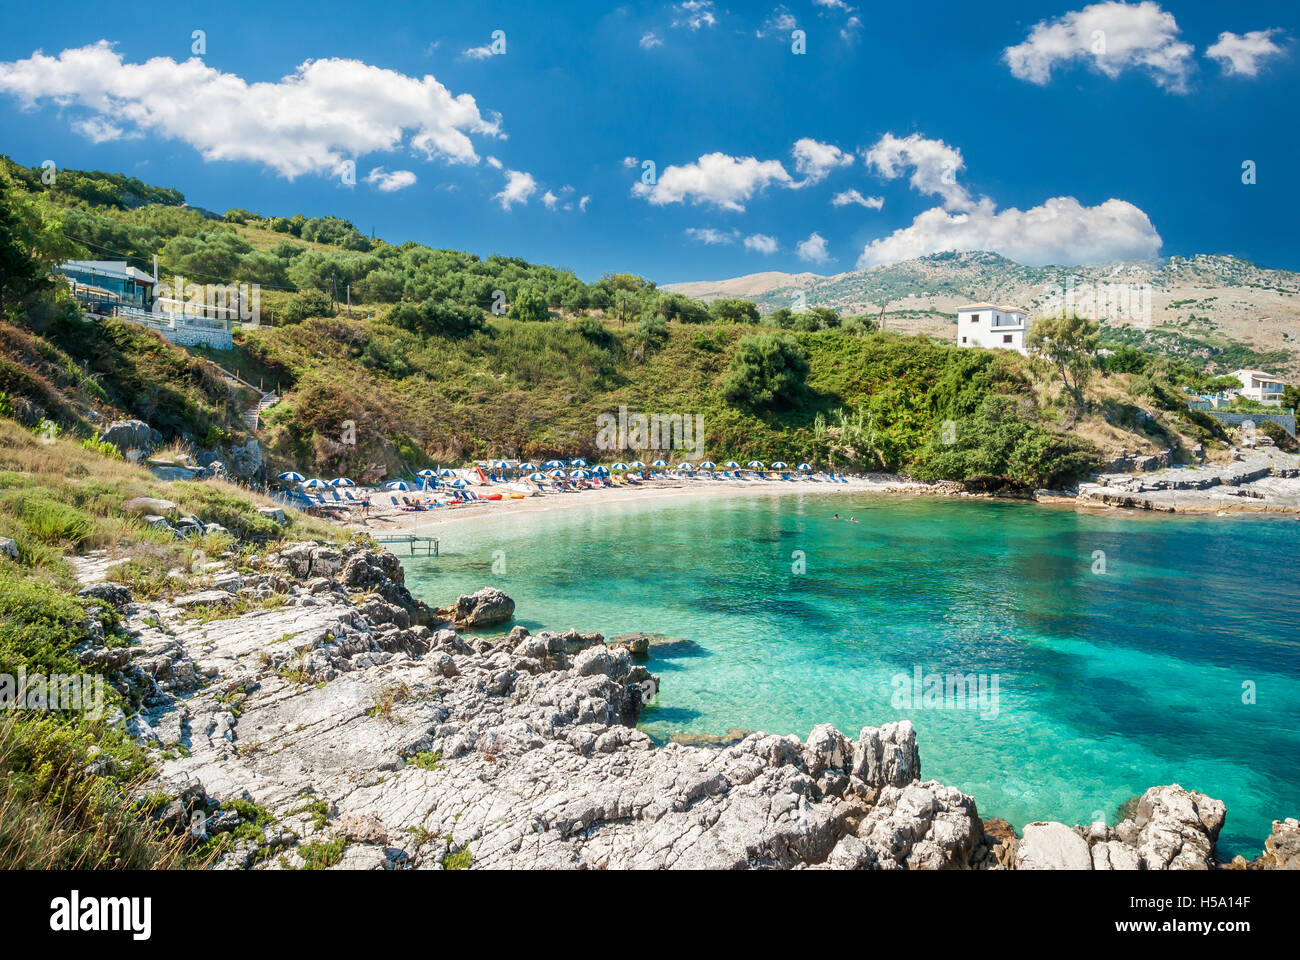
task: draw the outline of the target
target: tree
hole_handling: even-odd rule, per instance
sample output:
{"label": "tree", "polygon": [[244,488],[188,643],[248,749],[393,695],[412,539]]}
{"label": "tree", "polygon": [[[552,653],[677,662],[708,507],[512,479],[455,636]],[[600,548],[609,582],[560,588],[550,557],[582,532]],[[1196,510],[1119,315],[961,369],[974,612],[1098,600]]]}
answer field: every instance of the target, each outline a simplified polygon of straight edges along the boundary
{"label": "tree", "polygon": [[518,291],[509,307],[508,316],[514,319],[528,321],[545,321],[550,319],[550,313],[546,298],[531,287],[525,287]]}
{"label": "tree", "polygon": [[730,402],[758,409],[792,405],[804,394],[806,378],[810,368],[807,356],[800,345],[791,337],[769,333],[749,335],[741,338],[723,383],[724,394]]}
{"label": "tree", "polygon": [[31,198],[24,189],[15,183],[6,168],[0,167],[0,315],[4,315],[32,295],[52,286],[51,271],[54,265],[72,257],[79,252],[79,246],[64,236],[59,212],[45,198]]}
{"label": "tree", "polygon": [[1082,413],[1085,407],[1084,390],[1090,375],[1092,358],[1095,353],[1099,339],[1100,324],[1074,314],[1064,314],[1058,317],[1041,318],[1034,323],[1027,339],[1028,350],[1044,359],[1058,370],[1065,389],[1073,399],[1076,413]]}
{"label": "tree", "polygon": [[714,301],[710,304],[709,311],[716,321],[726,323],[747,323],[756,324],[759,320],[759,311],[753,302],[736,298],[723,298]]}

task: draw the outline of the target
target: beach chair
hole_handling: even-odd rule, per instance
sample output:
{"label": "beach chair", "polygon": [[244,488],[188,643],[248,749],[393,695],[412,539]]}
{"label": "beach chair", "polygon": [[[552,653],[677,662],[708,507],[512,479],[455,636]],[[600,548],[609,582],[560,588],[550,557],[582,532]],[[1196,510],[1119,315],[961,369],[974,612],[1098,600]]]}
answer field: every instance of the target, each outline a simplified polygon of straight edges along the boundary
{"label": "beach chair", "polygon": [[408,504],[410,503],[399,503],[397,496],[390,496],[390,500],[393,506],[399,510],[406,512],[410,512],[416,509]]}

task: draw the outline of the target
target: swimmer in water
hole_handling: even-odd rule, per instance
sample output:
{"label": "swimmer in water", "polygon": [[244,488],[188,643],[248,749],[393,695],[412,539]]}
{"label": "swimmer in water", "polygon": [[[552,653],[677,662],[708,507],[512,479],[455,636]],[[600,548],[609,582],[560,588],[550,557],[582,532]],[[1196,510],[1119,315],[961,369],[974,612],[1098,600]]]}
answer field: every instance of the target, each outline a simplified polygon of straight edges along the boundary
{"label": "swimmer in water", "polygon": [[838,514],[833,515],[833,519],[841,519]]}

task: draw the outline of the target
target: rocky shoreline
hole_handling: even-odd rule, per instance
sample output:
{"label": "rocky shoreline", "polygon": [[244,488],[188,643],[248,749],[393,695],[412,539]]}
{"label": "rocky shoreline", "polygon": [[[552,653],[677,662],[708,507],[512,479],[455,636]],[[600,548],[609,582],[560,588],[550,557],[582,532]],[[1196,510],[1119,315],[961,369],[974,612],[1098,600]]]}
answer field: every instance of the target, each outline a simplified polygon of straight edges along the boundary
{"label": "rocky shoreline", "polygon": [[[170,601],[135,603],[123,587],[101,582],[84,591],[117,606],[139,642],[130,648],[87,647],[81,659],[117,672],[120,689],[141,705],[139,714],[114,718],[151,750],[160,768],[154,817],[212,847],[214,868],[442,869],[447,868],[1200,869],[1216,867],[1214,846],[1226,815],[1223,803],[1174,785],[1153,786],[1118,826],[1030,823],[1019,837],[1006,821],[980,818],[975,800],[952,787],[923,779],[916,733],[908,720],[862,729],[854,739],[821,724],[805,740],[754,733],[724,747],[656,745],[634,723],[659,686],[635,641],[611,646],[598,634],[529,633],[523,626],[491,638],[467,635],[405,590],[400,562],[387,552],[302,542],[270,555],[256,575],[214,570],[211,590]],[[1276,822],[1263,857],[1236,867],[1300,869],[1300,822]],[[450,609],[462,623],[484,627],[512,616],[514,604],[498,590],[460,598]],[[241,598],[283,601],[221,619]]]}

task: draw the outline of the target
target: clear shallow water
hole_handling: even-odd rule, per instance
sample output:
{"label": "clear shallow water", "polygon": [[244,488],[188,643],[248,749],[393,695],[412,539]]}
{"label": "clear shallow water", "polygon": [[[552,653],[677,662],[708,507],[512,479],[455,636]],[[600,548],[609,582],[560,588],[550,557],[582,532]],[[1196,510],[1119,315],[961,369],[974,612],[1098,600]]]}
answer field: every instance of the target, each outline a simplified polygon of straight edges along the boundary
{"label": "clear shallow water", "polygon": [[[441,558],[402,558],[413,593],[436,604],[492,584],[516,599],[518,621],[531,628],[660,633],[686,642],[652,650],[649,668],[663,678],[658,700],[642,714],[641,728],[659,740],[681,733],[723,734],[737,729],[806,736],[814,723],[829,722],[854,737],[861,727],[906,717],[917,726],[924,776],[953,784],[976,798],[981,814],[1006,817],[1018,828],[1035,818],[1087,823],[1100,812],[1113,825],[1118,805],[1154,784],[1175,782],[1226,801],[1229,810],[1220,853],[1258,854],[1275,818],[1300,815],[1300,588],[1295,583],[1300,522],[1289,518],[1195,518],[1081,514],[1021,504],[841,495],[793,495],[574,508],[440,524]],[[922,673],[997,675],[997,710],[900,704],[892,678]],[[1106,574],[1093,573],[1097,549],[1105,552]],[[1257,703],[1242,703],[1246,681],[1254,684]],[[831,519],[836,513],[859,518],[857,525]],[[801,550],[807,572],[793,571]]]}

